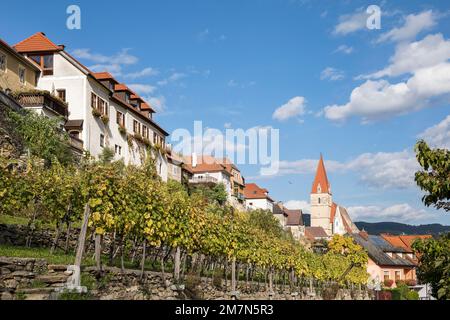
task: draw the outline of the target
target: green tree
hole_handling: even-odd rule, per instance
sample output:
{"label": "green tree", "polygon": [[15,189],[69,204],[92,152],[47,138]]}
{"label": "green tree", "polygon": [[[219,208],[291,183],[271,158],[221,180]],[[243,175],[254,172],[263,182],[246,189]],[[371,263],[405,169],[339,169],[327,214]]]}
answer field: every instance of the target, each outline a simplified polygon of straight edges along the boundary
{"label": "green tree", "polygon": [[433,296],[439,299],[450,299],[450,233],[437,240],[433,239],[419,240],[413,243],[413,248],[419,259],[418,276],[422,282],[431,284]]}
{"label": "green tree", "polygon": [[415,148],[417,159],[423,169],[415,174],[415,180],[419,187],[427,193],[422,200],[426,206],[434,206],[439,209],[443,209],[450,212],[450,151],[445,149],[432,149],[427,145],[425,141],[422,140],[417,143]]}

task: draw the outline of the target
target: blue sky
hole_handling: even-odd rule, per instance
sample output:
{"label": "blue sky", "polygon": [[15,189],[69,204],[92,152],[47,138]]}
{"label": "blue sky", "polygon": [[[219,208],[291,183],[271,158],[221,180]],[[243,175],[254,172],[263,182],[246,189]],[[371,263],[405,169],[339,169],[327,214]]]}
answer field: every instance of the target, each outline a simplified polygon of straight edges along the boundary
{"label": "blue sky", "polygon": [[[382,1],[378,2],[354,1],[263,0],[259,1],[129,1],[125,2],[103,1],[41,1],[38,9],[32,1],[11,2],[8,6],[8,13],[0,21],[1,37],[11,45],[41,30],[56,43],[63,45],[89,67],[97,71],[108,69],[121,81],[131,85],[159,109],[156,120],[170,132],[178,128],[193,130],[193,121],[202,120],[204,126],[224,130],[226,125],[234,128],[271,127],[280,129],[280,147],[281,173],[272,177],[261,177],[258,166],[244,165],[240,168],[249,181],[253,181],[268,189],[274,198],[306,209],[314,171],[320,153],[324,154],[335,201],[348,208],[354,219],[369,221],[397,221],[415,224],[436,222],[450,224],[450,215],[422,206],[421,195],[412,178],[416,165],[412,148],[421,134],[433,145],[450,147],[450,80],[448,76],[450,53],[450,4],[443,1]],[[66,9],[71,3],[81,7],[82,30],[69,30],[65,27],[67,18]],[[380,30],[367,30],[365,10],[371,4],[379,5],[382,10]],[[283,117],[274,117],[274,113],[283,106],[277,113]],[[284,106],[291,100],[290,109]]]}

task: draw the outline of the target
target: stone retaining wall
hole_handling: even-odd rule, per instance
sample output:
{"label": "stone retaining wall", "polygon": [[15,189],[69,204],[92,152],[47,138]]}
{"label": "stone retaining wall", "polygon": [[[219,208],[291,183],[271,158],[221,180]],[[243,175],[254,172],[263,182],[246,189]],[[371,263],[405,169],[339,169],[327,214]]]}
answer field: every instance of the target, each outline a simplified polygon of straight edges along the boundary
{"label": "stone retaining wall", "polygon": [[[233,298],[222,282],[222,287],[215,286],[209,278],[190,277],[186,281],[185,285],[179,286],[174,285],[172,275],[153,272],[146,272],[142,280],[140,270],[126,270],[122,271],[118,268],[107,267],[99,273],[94,267],[82,268],[82,285],[87,286],[89,299],[108,300],[165,300],[188,299],[215,300],[228,300]],[[28,299],[33,300],[56,299],[58,295],[56,291],[64,286],[71,272],[66,271],[67,265],[48,265],[45,260],[37,259],[0,257],[0,300],[9,299]],[[245,300],[322,300],[321,295],[315,290],[311,291],[307,288],[296,289],[294,293],[289,290],[277,291],[270,294],[263,285],[257,286],[256,282],[247,287],[245,282],[240,282],[238,289],[238,299]],[[335,299],[341,300],[364,299],[370,299],[370,293],[365,291],[340,289],[335,294]]]}

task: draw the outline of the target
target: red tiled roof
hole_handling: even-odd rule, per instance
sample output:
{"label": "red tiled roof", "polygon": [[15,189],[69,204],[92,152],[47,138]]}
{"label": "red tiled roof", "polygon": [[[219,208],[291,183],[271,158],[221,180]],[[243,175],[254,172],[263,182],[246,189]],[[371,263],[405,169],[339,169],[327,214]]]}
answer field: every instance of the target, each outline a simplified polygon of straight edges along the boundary
{"label": "red tiled roof", "polygon": [[49,39],[47,38],[43,32],[38,32],[26,39],[16,44],[14,47],[19,53],[40,52],[52,52],[65,50],[63,46],[59,46],[54,43]]}
{"label": "red tiled roof", "polygon": [[273,202],[273,201],[268,194],[268,190],[263,188],[260,188],[257,184],[253,183],[245,184],[244,195],[246,199],[268,199],[268,200]]}
{"label": "red tiled roof", "polygon": [[413,252],[412,247],[413,242],[418,239],[428,239],[433,237],[430,235],[398,235],[400,236],[385,234],[381,234],[381,237],[390,243],[391,245],[405,249],[409,252]]}
{"label": "red tiled roof", "polygon": [[293,226],[303,225],[302,212],[302,210],[293,210],[285,209],[284,211],[286,212],[288,216],[286,225]]}
{"label": "red tiled roof", "polygon": [[315,179],[313,183],[312,189],[312,193],[318,193],[318,186],[320,185],[321,189],[321,193],[330,193],[331,195],[331,190],[329,182],[327,176],[326,172],[322,155],[321,156],[318,165],[316,174]]}
{"label": "red tiled roof", "polygon": [[108,72],[96,72],[98,73],[93,73],[93,76],[98,80],[111,80],[116,83],[118,83],[118,81]]}
{"label": "red tiled roof", "polygon": [[337,204],[333,202],[332,204],[330,218],[330,222],[333,223],[334,221],[337,209]]}
{"label": "red tiled roof", "polygon": [[116,84],[114,88],[115,91],[127,91],[131,93],[134,93],[124,84]]}
{"label": "red tiled roof", "polygon": [[305,230],[305,237],[312,241],[319,239],[328,238],[328,236],[324,229],[321,227],[306,227]]}

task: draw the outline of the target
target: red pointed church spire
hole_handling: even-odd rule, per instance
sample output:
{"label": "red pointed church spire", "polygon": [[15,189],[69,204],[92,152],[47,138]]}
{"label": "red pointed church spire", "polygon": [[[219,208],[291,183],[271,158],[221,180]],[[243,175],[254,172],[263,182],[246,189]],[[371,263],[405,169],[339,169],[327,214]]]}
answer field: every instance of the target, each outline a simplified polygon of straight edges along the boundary
{"label": "red pointed church spire", "polygon": [[321,154],[317,169],[316,175],[313,184],[312,189],[312,193],[327,193],[331,194],[331,187],[328,180],[322,154]]}

